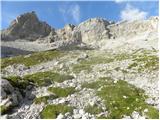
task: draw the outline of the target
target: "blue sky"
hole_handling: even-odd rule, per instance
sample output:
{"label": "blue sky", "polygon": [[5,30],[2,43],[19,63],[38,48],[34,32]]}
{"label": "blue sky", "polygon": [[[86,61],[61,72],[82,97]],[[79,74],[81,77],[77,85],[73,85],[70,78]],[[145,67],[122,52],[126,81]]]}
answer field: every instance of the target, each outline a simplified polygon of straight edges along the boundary
{"label": "blue sky", "polygon": [[62,1],[57,2],[57,1],[40,2],[36,1],[18,2],[14,1],[3,1],[1,5],[2,9],[1,16],[2,14],[1,25],[1,29],[6,28],[9,26],[10,22],[14,19],[19,15],[26,12],[34,11],[38,14],[37,15],[41,21],[45,21],[50,25],[55,28],[61,28],[66,24],[70,23],[73,24],[77,24],[90,18],[99,17],[104,18],[108,20],[119,21],[124,20],[145,19],[151,16],[158,16],[158,1],[143,1],[139,2],[137,1],[127,2],[123,0],[117,0],[113,1],[105,1],[101,2],[95,1],[85,1],[81,2],[76,1],[72,2]]}

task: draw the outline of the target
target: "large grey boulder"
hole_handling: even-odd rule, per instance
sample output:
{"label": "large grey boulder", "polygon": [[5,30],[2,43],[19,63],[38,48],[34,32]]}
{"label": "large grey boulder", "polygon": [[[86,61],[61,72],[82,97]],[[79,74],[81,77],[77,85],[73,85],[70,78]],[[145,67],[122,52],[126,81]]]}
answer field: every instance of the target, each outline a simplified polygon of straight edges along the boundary
{"label": "large grey boulder", "polygon": [[24,39],[33,40],[31,41],[35,40],[40,37],[44,37],[48,35],[49,35],[50,31],[51,31],[51,27],[45,22],[43,22],[39,21],[39,20],[35,12],[33,11],[31,12],[25,13],[19,16],[14,20],[11,23],[9,27],[5,30],[3,30],[1,36],[3,41],[4,40],[9,40]]}
{"label": "large grey boulder", "polygon": [[20,104],[22,101],[22,96],[18,89],[15,88],[9,83],[10,82],[4,79],[1,79],[1,97],[0,95],[1,102],[1,106],[5,106],[7,110],[7,108],[9,109]]}

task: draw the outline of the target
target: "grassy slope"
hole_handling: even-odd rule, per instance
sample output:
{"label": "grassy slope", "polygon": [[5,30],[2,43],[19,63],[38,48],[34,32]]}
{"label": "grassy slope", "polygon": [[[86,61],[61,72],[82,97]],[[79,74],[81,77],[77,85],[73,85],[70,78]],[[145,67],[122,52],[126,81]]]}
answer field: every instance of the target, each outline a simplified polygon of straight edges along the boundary
{"label": "grassy slope", "polygon": [[39,52],[31,54],[28,56],[22,55],[10,58],[5,58],[1,59],[1,67],[2,69],[10,65],[17,64],[24,64],[26,66],[32,66],[40,63],[49,61],[50,60],[55,59],[63,55],[63,52],[55,50],[53,51],[49,51]]}
{"label": "grassy slope", "polygon": [[[113,119],[116,118],[123,118],[125,115],[130,116],[134,110],[140,113],[141,115],[146,114],[147,117],[151,119],[159,118],[158,113],[159,115],[158,110],[157,110],[153,107],[145,103],[145,99],[148,97],[144,94],[144,91],[135,87],[136,86],[131,85],[126,82],[121,80],[116,83],[110,78],[99,78],[101,79],[97,81],[92,83],[86,83],[81,86],[84,87],[94,89],[96,90],[101,87],[103,88],[99,91],[97,91],[97,95],[101,97],[101,98],[106,101],[104,103],[109,112],[109,116],[107,118]],[[95,108],[90,108],[92,109],[87,111],[89,111],[94,112]],[[145,110],[143,109],[148,109],[148,112],[146,113],[142,112]],[[100,110],[95,110],[98,111]]]}

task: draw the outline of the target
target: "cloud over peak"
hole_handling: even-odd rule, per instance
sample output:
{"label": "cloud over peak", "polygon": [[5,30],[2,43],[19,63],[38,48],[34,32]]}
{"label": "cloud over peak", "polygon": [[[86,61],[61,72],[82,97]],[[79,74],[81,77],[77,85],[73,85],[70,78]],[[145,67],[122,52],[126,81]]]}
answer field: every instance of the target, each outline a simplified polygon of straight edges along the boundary
{"label": "cloud over peak", "polygon": [[69,9],[69,12],[72,16],[76,23],[78,23],[80,20],[80,9],[79,5],[75,4],[77,5],[75,5]]}
{"label": "cloud over peak", "polygon": [[73,22],[78,23],[80,22],[80,14],[81,14],[79,5],[77,4],[70,4],[72,5],[67,5],[59,8],[59,10],[63,15],[64,21],[67,21],[68,19],[72,19]]}
{"label": "cloud over peak", "polygon": [[122,10],[120,16],[121,20],[126,20],[131,21],[135,20],[146,19],[148,15],[148,13],[144,11],[141,11],[137,8],[136,8],[130,4],[127,4],[125,8],[125,9]]}

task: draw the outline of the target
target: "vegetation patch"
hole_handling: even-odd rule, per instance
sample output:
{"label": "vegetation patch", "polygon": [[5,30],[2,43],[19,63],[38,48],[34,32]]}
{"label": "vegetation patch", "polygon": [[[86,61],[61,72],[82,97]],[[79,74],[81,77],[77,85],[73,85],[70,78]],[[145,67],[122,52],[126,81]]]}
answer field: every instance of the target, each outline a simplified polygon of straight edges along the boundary
{"label": "vegetation patch", "polygon": [[131,57],[131,55],[126,53],[120,53],[122,54],[117,54],[113,55],[114,59],[114,61],[120,61],[128,59],[132,58]]}
{"label": "vegetation patch", "polygon": [[73,110],[73,108],[64,104],[58,104],[56,105],[48,105],[44,108],[40,114],[41,119],[56,119],[57,117],[60,113],[64,115],[64,114],[68,112],[72,114]]}
{"label": "vegetation patch", "polygon": [[1,59],[1,67],[2,69],[10,65],[17,64],[24,64],[26,66],[32,66],[43,62],[47,62],[47,61],[55,59],[63,55],[64,54],[60,51],[55,50],[51,51],[47,51],[34,53],[29,55],[28,57],[24,55],[22,55],[10,58],[5,58]]}
{"label": "vegetation patch", "polygon": [[134,62],[128,66],[128,69],[135,69],[139,71],[137,72],[142,72],[147,70],[151,71],[156,70],[158,70],[159,66],[159,60],[158,56],[154,55],[138,55],[140,56],[135,56],[137,57],[133,59]]}
{"label": "vegetation patch", "polygon": [[25,80],[22,78],[18,76],[8,76],[10,77],[5,77],[5,79],[7,79],[13,87],[16,87],[20,89],[24,89],[30,84],[29,81]]}
{"label": "vegetation patch", "polygon": [[79,73],[84,70],[87,72],[91,71],[92,69],[91,70],[91,65],[85,64],[80,64],[82,63],[78,64],[77,64],[73,66],[73,70],[75,73]]}
{"label": "vegetation patch", "polygon": [[30,81],[34,83],[39,86],[43,86],[51,84],[54,82],[62,82],[66,80],[72,79],[75,77],[68,75],[67,75],[56,73],[52,71],[47,71],[45,72],[38,72],[33,74],[27,75],[26,75],[22,78],[27,81]]}
{"label": "vegetation patch", "polygon": [[95,105],[91,106],[92,105],[87,105],[89,106],[85,107],[85,111],[89,113],[94,115],[99,114],[104,111],[101,109],[103,108],[98,107],[100,106]]}
{"label": "vegetation patch", "polygon": [[66,80],[72,79],[75,77],[68,75],[67,75],[56,73],[52,71],[48,71],[44,72],[39,72],[32,74],[26,75],[22,77],[18,76],[13,76],[5,77],[5,79],[6,79],[15,87],[22,88],[20,89],[25,89],[29,84],[33,84],[37,86],[43,86],[51,84],[54,82],[62,82]]}
{"label": "vegetation patch", "polygon": [[67,97],[69,95],[75,93],[73,92],[77,92],[76,91],[74,87],[68,87],[64,88],[58,87],[52,87],[48,88],[48,90],[49,91],[53,93],[58,97]]}
{"label": "vegetation patch", "polygon": [[115,83],[114,81],[109,78],[100,78],[99,80],[95,82],[82,85],[84,87],[90,88],[93,89],[97,89],[100,87],[102,87],[100,91],[97,91],[97,95],[101,97],[105,102],[104,103],[109,112],[108,118],[113,119],[119,119],[124,117],[124,115],[129,116],[131,115],[133,111],[137,111],[138,112],[142,115],[144,114],[144,109],[148,109],[148,111],[149,112],[145,113],[150,119],[154,118],[158,119],[159,118],[158,114],[159,114],[158,110],[144,102],[147,97],[144,93],[144,91],[135,87],[136,86],[131,85],[124,81],[120,80]]}
{"label": "vegetation patch", "polygon": [[85,59],[81,61],[77,64],[73,65],[73,70],[75,73],[79,73],[84,70],[88,72],[90,72],[92,69],[92,65],[103,64],[104,64],[116,61],[120,61],[128,59],[131,59],[133,56],[131,54],[123,53],[117,54],[109,53],[101,54],[95,53],[99,55],[91,55],[93,56],[88,59]]}
{"label": "vegetation patch", "polygon": [[149,119],[159,119],[159,111],[153,107],[151,106],[147,106],[148,112],[146,112],[146,116],[147,115]]}
{"label": "vegetation patch", "polygon": [[101,79],[94,82],[88,83],[87,82],[83,83],[81,87],[84,88],[97,89],[104,86],[105,84],[106,86],[106,80],[112,81],[111,80],[113,79],[109,77],[102,77],[104,78],[99,78]]}
{"label": "vegetation patch", "polygon": [[45,103],[45,104],[49,103],[46,101],[51,100],[52,100],[58,97],[54,95],[47,95],[49,96],[45,96],[39,97],[34,99],[34,103],[37,104]]}
{"label": "vegetation patch", "polygon": [[92,58],[80,61],[80,63],[76,64],[73,66],[73,70],[75,73],[79,73],[84,70],[88,72],[90,72],[92,69],[92,65],[100,64],[112,62],[114,59],[109,57],[108,58],[106,57],[99,56],[97,57],[92,57]]}
{"label": "vegetation patch", "polygon": [[0,111],[1,115],[6,114],[10,109],[10,107],[6,107],[5,105],[1,105],[0,107]]}

